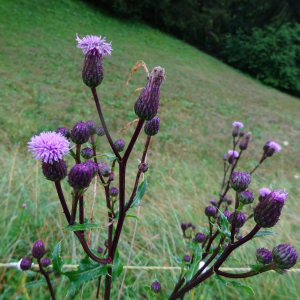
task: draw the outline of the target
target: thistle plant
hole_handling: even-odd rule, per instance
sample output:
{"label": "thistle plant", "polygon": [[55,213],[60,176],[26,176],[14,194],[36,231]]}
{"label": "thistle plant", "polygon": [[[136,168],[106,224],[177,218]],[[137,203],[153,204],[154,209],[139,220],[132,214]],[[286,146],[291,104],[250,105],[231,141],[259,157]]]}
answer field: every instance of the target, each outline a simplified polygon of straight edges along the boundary
{"label": "thistle plant", "polygon": [[[54,132],[43,132],[31,138],[28,147],[35,159],[40,159],[42,172],[47,180],[53,182],[66,220],[66,228],[76,236],[86,255],[81,261],[77,270],[65,272],[60,254],[60,242],[56,246],[52,255],[53,271],[68,277],[71,283],[68,293],[72,293],[87,282],[98,278],[97,298],[100,292],[101,280],[105,275],[104,300],[110,300],[113,283],[121,273],[123,268],[119,258],[119,243],[124,225],[124,220],[130,209],[140,204],[147,186],[148,166],[146,162],[147,152],[152,138],[159,133],[160,121],[157,116],[160,98],[160,92],[165,76],[165,70],[161,67],[155,67],[148,76],[145,85],[132,108],[138,117],[135,130],[127,146],[122,138],[113,140],[106,124],[97,90],[105,78],[105,74],[101,60],[112,52],[111,42],[106,44],[106,37],[88,36],[81,39],[77,36],[78,47],[85,55],[82,72],[82,80],[91,91],[99,118],[98,122],[78,120],[71,130],[65,127],[60,127]],[[200,233],[192,222],[181,222],[183,236],[189,243],[189,254],[185,253],[181,258],[175,258],[181,267],[181,274],[169,298],[170,300],[183,299],[185,294],[213,275],[220,281],[220,277],[235,278],[247,278],[273,269],[282,274],[296,263],[298,255],[295,249],[290,245],[282,244],[275,247],[272,252],[263,248],[257,250],[255,255],[258,263],[250,272],[237,274],[224,272],[219,269],[233,251],[253,238],[267,234],[260,228],[271,228],[277,224],[288,193],[279,189],[272,191],[266,188],[261,188],[257,203],[251,189],[251,174],[266,160],[282,149],[275,141],[269,141],[264,145],[262,156],[257,165],[250,173],[237,171],[238,164],[244,151],[248,149],[252,135],[241,130],[244,126],[241,122],[233,122],[232,149],[222,156],[224,172],[218,199],[210,199],[209,205],[203,209],[208,222],[208,228]],[[86,235],[86,230],[101,228],[97,224],[86,222],[84,199],[86,191],[91,187],[93,179],[97,180],[105,192],[107,218],[105,227],[107,238],[97,251],[90,249],[90,236]],[[128,159],[140,134],[144,140],[144,149],[136,171],[136,177],[129,199],[125,199],[126,170]],[[45,257],[45,246],[40,240],[33,245],[32,256],[38,260],[38,270],[46,279],[52,299],[56,298],[49,276],[52,270],[46,271],[52,262]],[[165,288],[156,280],[146,289],[151,300],[158,293],[163,294]],[[239,232],[246,222],[252,218],[256,223],[253,229],[243,237]],[[72,203],[67,203],[61,184],[62,179],[68,182]],[[23,258],[19,265],[22,270],[28,270],[33,267],[30,260]],[[101,153],[99,138],[102,144],[106,141],[110,146],[112,153]],[[246,216],[243,207],[254,204],[253,214]],[[235,194],[234,201],[227,196],[229,190],[233,190]],[[66,156],[71,156],[74,164],[67,166]]]}

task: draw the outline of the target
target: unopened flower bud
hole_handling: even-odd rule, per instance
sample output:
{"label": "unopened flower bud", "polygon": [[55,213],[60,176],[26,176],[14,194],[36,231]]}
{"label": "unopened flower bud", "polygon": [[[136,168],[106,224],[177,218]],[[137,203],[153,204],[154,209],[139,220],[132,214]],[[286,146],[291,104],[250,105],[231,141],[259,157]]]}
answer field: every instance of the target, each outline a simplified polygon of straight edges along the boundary
{"label": "unopened flower bud", "polygon": [[191,257],[188,255],[184,255],[183,260],[185,262],[190,262],[191,261]]}
{"label": "unopened flower bud", "polygon": [[232,136],[235,137],[237,137],[239,134],[239,127],[235,127],[232,132]]}
{"label": "unopened flower bud", "polygon": [[186,222],[182,222],[181,224],[181,228],[184,232],[188,227],[188,224]]}
{"label": "unopened flower bud", "polygon": [[226,160],[227,162],[228,158],[227,154],[223,154],[223,155],[222,157],[225,162]]}
{"label": "unopened flower bud", "polygon": [[298,254],[295,248],[288,244],[281,244],[273,248],[272,253],[274,262],[275,262],[277,267],[276,271],[278,271],[278,269],[283,271],[284,270],[289,269],[295,265],[297,261],[298,255]]}
{"label": "unopened flower bud", "polygon": [[66,162],[62,159],[61,159],[57,161],[53,161],[52,163],[47,162],[47,163],[43,161],[42,164],[42,171],[46,179],[54,182],[55,181],[60,181],[66,177],[67,175],[67,167]]}
{"label": "unopened flower bud", "polygon": [[42,258],[45,254],[46,250],[45,251],[45,247],[42,241],[39,240],[37,241],[33,244],[32,251],[32,255],[33,257],[38,259]]}
{"label": "unopened flower bud", "polygon": [[155,117],[151,120],[146,122],[146,123],[144,127],[144,132],[149,136],[153,136],[157,134],[159,130],[160,126],[160,121],[158,117]]}
{"label": "unopened flower bud", "polygon": [[234,234],[236,235],[240,232],[240,228],[235,228],[235,230]]}
{"label": "unopened flower bud", "polygon": [[192,222],[190,222],[186,225],[188,225],[188,227],[192,227],[193,223],[192,225]]}
{"label": "unopened flower bud", "polygon": [[147,79],[147,83],[145,87],[140,95],[137,100],[134,107],[136,115],[140,118],[149,121],[153,119],[156,116],[159,104],[160,87],[165,77],[165,72],[163,68],[159,67],[155,67],[150,74]]}
{"label": "unopened flower bud", "polygon": [[91,182],[93,177],[93,173],[91,167],[83,163],[81,163],[73,166],[68,175],[68,184],[76,190],[82,190],[86,188],[90,185]]}
{"label": "unopened flower bud", "polygon": [[22,205],[22,208],[26,209],[24,208],[26,208],[26,204],[24,202]]}
{"label": "unopened flower bud", "polygon": [[108,240],[105,240],[104,245],[107,249],[108,247]]}
{"label": "unopened flower bud", "polygon": [[192,227],[193,230],[197,227],[193,224]]}
{"label": "unopened flower bud", "polygon": [[230,212],[227,210],[223,212],[224,216],[228,219],[230,215]]}
{"label": "unopened flower bud", "polygon": [[90,148],[85,148],[81,150],[81,156],[85,159],[91,159],[94,155],[93,150]]}
{"label": "unopened flower bud", "polygon": [[[246,220],[244,214],[241,212],[240,211],[237,215],[235,225],[237,228],[241,228],[245,223]],[[234,219],[235,213],[234,211],[233,213],[231,213],[228,219],[229,223],[232,224]]]}
{"label": "unopened flower bud", "polygon": [[279,220],[284,203],[288,194],[283,191],[279,190],[275,190],[266,196],[266,198],[259,202],[259,204],[255,207],[254,212],[254,219],[257,225],[264,228],[270,228],[274,226]]}
{"label": "unopened flower bud", "polygon": [[125,147],[125,143],[124,140],[120,139],[118,139],[114,144],[118,152],[122,152],[123,151]]}
{"label": "unopened flower bud", "polygon": [[102,136],[106,135],[105,134],[104,128],[102,127],[97,127],[96,130],[96,134],[101,137]]}
{"label": "unopened flower bud", "polygon": [[104,177],[109,177],[111,171],[111,167],[107,164],[103,162],[99,162],[98,165],[99,170],[101,175]]}
{"label": "unopened flower bud", "polygon": [[218,204],[215,200],[211,199],[210,202],[212,205],[216,207]]}
{"label": "unopened flower bud", "polygon": [[254,197],[252,193],[248,190],[244,190],[246,191],[240,191],[242,192],[238,193],[238,199],[240,203],[245,204],[250,204],[254,201]]}
{"label": "unopened flower bud", "polygon": [[239,146],[240,150],[246,150],[248,146],[250,140],[251,140],[252,135],[249,131],[245,136],[244,139],[240,142]]}
{"label": "unopened flower bud", "polygon": [[207,206],[205,209],[205,215],[208,217],[215,217],[216,213],[216,211],[215,207],[211,206]]}
{"label": "unopened flower bud", "polygon": [[43,267],[47,267],[51,264],[51,260],[48,258],[43,258],[41,261],[41,263]]}
{"label": "unopened flower bud", "polygon": [[83,122],[78,122],[73,128],[71,132],[71,140],[76,144],[83,144],[87,142],[90,136],[90,132],[87,124]]}
{"label": "unopened flower bud", "polygon": [[263,150],[265,154],[268,149],[269,149],[269,145],[271,141],[267,141],[265,145],[264,144],[263,149]]}
{"label": "unopened flower bud", "polygon": [[110,172],[109,176],[109,180],[110,182],[114,181],[114,172]]}
{"label": "unopened flower bud", "polygon": [[244,131],[240,131],[239,136],[242,137],[244,136],[245,132]]}
{"label": "unopened flower bud", "polygon": [[239,235],[235,238],[238,240],[242,239],[242,235]]}
{"label": "unopened flower bud", "polygon": [[98,167],[97,163],[94,162],[90,160],[83,162],[82,164],[88,167],[88,169],[89,167],[92,173],[92,177],[95,177],[98,173]]}
{"label": "unopened flower bud", "polygon": [[68,139],[70,138],[70,133],[66,127],[61,127],[57,129],[56,132],[57,133],[61,134],[63,136]]}
{"label": "unopened flower bud", "polygon": [[110,187],[109,193],[112,197],[116,197],[118,195],[119,191],[116,187],[112,187],[111,189]]}
{"label": "unopened flower bud", "polygon": [[92,121],[87,121],[86,124],[87,125],[89,129],[90,135],[92,135],[96,134],[97,130],[97,128],[96,124]]}
{"label": "unopened flower bud", "polygon": [[260,248],[256,250],[256,255],[257,261],[263,265],[266,265],[272,262],[273,257],[272,253],[268,250],[264,248]]}
{"label": "unopened flower bud", "polygon": [[98,253],[101,254],[103,253],[103,248],[99,247],[97,250]]}
{"label": "unopened flower bud", "polygon": [[194,241],[198,243],[202,243],[205,239],[205,235],[199,232],[195,234],[195,236]]}
{"label": "unopened flower bud", "polygon": [[25,258],[22,258],[20,265],[21,270],[26,271],[30,269],[32,264],[30,260],[24,257]]}
{"label": "unopened flower bud", "polygon": [[159,293],[161,289],[161,286],[159,282],[155,281],[156,282],[153,282],[151,286],[151,290],[155,293]]}
{"label": "unopened flower bud", "polygon": [[251,175],[247,173],[241,172],[233,172],[230,181],[230,186],[236,191],[241,191],[246,190],[251,181]]}
{"label": "unopened flower bud", "polygon": [[227,199],[227,204],[230,205],[232,204],[233,200],[230,198]]}
{"label": "unopened flower bud", "polygon": [[148,168],[148,165],[145,163],[140,163],[138,167],[139,171],[141,171],[143,173],[147,172]]}

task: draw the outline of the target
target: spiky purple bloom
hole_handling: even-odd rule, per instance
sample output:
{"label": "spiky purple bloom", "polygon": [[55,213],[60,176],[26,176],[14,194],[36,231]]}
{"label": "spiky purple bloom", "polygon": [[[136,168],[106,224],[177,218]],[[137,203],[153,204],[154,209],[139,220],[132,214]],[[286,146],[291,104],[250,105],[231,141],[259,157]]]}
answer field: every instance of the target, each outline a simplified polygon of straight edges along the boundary
{"label": "spiky purple bloom", "polygon": [[138,170],[142,172],[143,173],[147,172],[148,168],[148,165],[145,163],[140,163],[138,167]]}
{"label": "spiky purple bloom", "polygon": [[32,255],[33,257],[38,259],[42,258],[45,254],[46,250],[45,249],[44,243],[41,241],[40,240],[36,241],[33,245],[32,250]]}
{"label": "spiky purple bloom", "polygon": [[144,127],[144,132],[149,136],[153,136],[157,134],[159,130],[160,126],[160,121],[158,117],[154,117],[151,121],[147,121]]}
{"label": "spiky purple bloom", "polygon": [[282,147],[277,143],[273,141],[272,141],[268,143],[268,148],[265,152],[266,156],[271,157],[275,152],[276,150],[277,152],[281,151]]}
{"label": "spiky purple bloom", "polygon": [[98,167],[97,163],[96,163],[92,161],[89,160],[82,163],[82,164],[90,168],[90,169],[92,173],[92,177],[95,177],[98,173]]}
{"label": "spiky purple bloom", "polygon": [[62,156],[68,154],[70,147],[70,142],[62,135],[55,132],[41,132],[40,135],[32,137],[27,147],[33,154],[36,160],[41,158],[45,163],[53,163],[53,161],[58,161],[64,157]]}
{"label": "spiky purple bloom", "polygon": [[272,251],[273,259],[276,264],[276,271],[282,274],[284,270],[289,269],[295,265],[297,261],[298,255],[298,254],[295,248],[288,244],[281,244],[275,247],[274,247]]}
{"label": "spiky purple bloom", "polygon": [[263,187],[265,188],[261,188],[260,191],[260,195],[258,199],[260,201],[262,201],[267,195],[271,193],[271,191],[267,188]]}
{"label": "spiky purple bloom", "polygon": [[103,253],[103,248],[99,247],[97,250],[98,253],[101,254]]}
{"label": "spiky purple bloom", "polygon": [[116,197],[118,195],[119,191],[116,187],[112,187],[111,189],[110,187],[109,193],[112,197]]}
{"label": "spiky purple bloom", "polygon": [[199,232],[195,234],[195,236],[194,241],[198,243],[202,243],[205,239],[205,235]]}
{"label": "spiky purple bloom", "polygon": [[69,139],[70,137],[70,133],[66,127],[61,127],[57,129],[56,132],[56,133],[60,134],[66,138]]}
{"label": "spiky purple bloom", "polygon": [[30,260],[24,257],[25,258],[22,258],[20,265],[21,270],[26,271],[30,269],[32,264]]}
{"label": "spiky purple bloom", "polygon": [[274,190],[269,194],[261,201],[259,203],[255,208],[254,211],[254,219],[257,224],[261,227],[266,228],[270,228],[274,226],[279,220],[284,203],[288,195],[289,194],[284,191],[278,190]]}
{"label": "spiky purple bloom", "polygon": [[93,173],[91,168],[87,165],[83,163],[81,163],[73,166],[68,175],[68,184],[76,190],[82,190],[88,187],[90,184],[93,177]]}
{"label": "spiky purple bloom", "polygon": [[98,164],[98,168],[100,172],[100,174],[104,177],[109,177],[111,171],[111,167],[107,164],[103,162],[99,162]]}
{"label": "spiky purple bloom", "polygon": [[253,202],[254,201],[254,197],[252,193],[248,190],[244,190],[246,191],[240,191],[242,192],[238,193],[238,198],[239,202],[241,202],[243,204],[249,204]]}
{"label": "spiky purple bloom", "polygon": [[241,172],[233,172],[230,181],[230,186],[236,191],[241,191],[246,190],[251,181],[251,175],[247,173]]}
{"label": "spiky purple bloom", "polygon": [[184,232],[188,227],[188,224],[186,222],[182,222],[181,224],[181,228]]}
{"label": "spiky purple bloom", "polygon": [[42,171],[46,179],[54,182],[56,181],[60,181],[66,177],[67,175],[67,167],[66,163],[63,159],[59,159],[61,160],[55,161],[52,163],[47,163],[43,161],[42,164]]}
{"label": "spiky purple bloom", "polygon": [[125,147],[125,143],[124,140],[120,139],[118,139],[114,144],[118,152],[122,152],[123,151]]}
{"label": "spiky purple bloom", "polygon": [[216,211],[215,207],[211,206],[207,206],[205,209],[205,215],[208,217],[215,217],[216,213]]}
{"label": "spiky purple bloom", "polygon": [[81,151],[81,156],[85,159],[91,159],[94,155],[93,150],[90,148],[83,148]]}
{"label": "spiky purple bloom", "polygon": [[43,267],[47,267],[51,264],[51,260],[48,258],[43,258],[41,261],[41,263]]}
{"label": "spiky purple bloom", "polygon": [[96,134],[101,137],[102,136],[106,135],[105,134],[104,128],[102,127],[97,127],[96,130]]}
{"label": "spiky purple bloom", "polygon": [[96,125],[93,121],[89,120],[91,121],[87,121],[86,124],[87,125],[89,129],[90,135],[92,135],[96,134],[97,130],[97,126]]}
{"label": "spiky purple bloom", "polygon": [[239,157],[239,153],[237,151],[233,150],[229,150],[228,153],[229,156],[234,156],[234,158],[238,158]]}
{"label": "spiky purple bloom", "polygon": [[26,204],[24,202],[22,205],[22,208],[26,209],[24,208],[26,208]]}
{"label": "spiky purple bloom", "polygon": [[242,128],[244,127],[243,123],[236,121],[234,121],[232,125],[235,127]]}
{"label": "spiky purple bloom", "polygon": [[246,150],[248,146],[250,140],[251,140],[252,135],[249,131],[245,136],[244,139],[240,142],[239,146],[240,150]]}
{"label": "spiky purple bloom", "polygon": [[82,50],[85,55],[93,54],[91,55],[97,55],[97,53],[101,54],[103,56],[111,55],[111,51],[113,50],[111,47],[111,43],[112,42],[108,43],[105,42],[106,38],[105,36],[102,40],[100,35],[100,37],[96,36],[92,36],[87,35],[87,36],[80,39],[76,33],[76,40],[78,43],[77,48],[83,49]]}
{"label": "spiky purple bloom", "polygon": [[151,286],[151,290],[155,293],[159,293],[161,289],[161,284],[159,282],[155,281],[156,282],[153,282]]}
{"label": "spiky purple bloom", "polygon": [[191,257],[188,255],[184,255],[183,260],[185,262],[190,262],[191,261]]}
{"label": "spiky purple bloom", "polygon": [[260,248],[256,250],[256,257],[259,263],[262,263],[260,264],[265,265],[271,263],[273,259],[273,257],[272,253],[268,250],[264,248]]}
{"label": "spiky purple bloom", "polygon": [[[235,226],[238,228],[241,228],[245,223],[246,219],[243,213],[241,212],[240,211],[237,215]],[[228,219],[228,220],[231,225],[234,219],[235,212],[231,213]]]}
{"label": "spiky purple bloom", "polygon": [[163,68],[159,67],[155,67],[150,74],[147,79],[147,83],[145,87],[140,95],[137,100],[134,107],[136,115],[140,118],[149,121],[153,119],[156,116],[159,104],[160,87],[165,77],[165,72]]}
{"label": "spiky purple bloom", "polygon": [[83,144],[87,142],[90,136],[90,133],[89,128],[87,124],[83,122],[79,122],[75,124],[71,132],[71,140],[76,144]]}
{"label": "spiky purple bloom", "polygon": [[211,199],[210,198],[210,203],[214,206],[216,207],[218,204],[215,200]]}

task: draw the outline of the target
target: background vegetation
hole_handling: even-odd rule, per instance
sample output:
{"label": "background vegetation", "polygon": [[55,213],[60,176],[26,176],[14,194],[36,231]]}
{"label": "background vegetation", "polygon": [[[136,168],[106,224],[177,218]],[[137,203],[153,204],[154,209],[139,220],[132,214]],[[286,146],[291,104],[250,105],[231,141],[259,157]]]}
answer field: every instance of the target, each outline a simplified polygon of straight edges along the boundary
{"label": "background vegetation", "polygon": [[[77,1],[11,1],[5,0],[0,3],[0,28],[1,32],[0,71],[1,131],[0,162],[2,173],[0,185],[1,196],[0,209],[1,262],[17,261],[22,257],[30,254],[32,244],[38,237],[45,241],[49,257],[56,243],[62,239],[63,257],[66,263],[77,263],[83,253],[80,246],[65,228],[66,223],[52,184],[44,179],[40,169],[40,163],[33,160],[27,151],[26,144],[32,135],[62,126],[72,127],[78,121],[94,120],[100,126],[90,91],[82,82],[81,73],[83,54],[76,47],[75,34],[82,36],[89,34],[107,36],[108,41],[112,40],[113,50],[112,56],[104,60],[105,79],[98,90],[108,124],[114,139],[122,138],[128,143],[134,129],[130,128],[121,134],[115,133],[135,117],[133,107],[137,96],[131,94],[134,89],[145,85],[146,77],[143,70],[139,70],[126,89],[125,84],[132,66],[139,59],[145,60],[149,69],[159,65],[166,69],[167,78],[163,85],[159,113],[161,128],[159,134],[152,140],[148,161],[150,166],[149,187],[143,200],[134,249],[130,265],[147,266],[173,266],[167,250],[182,256],[186,253],[180,229],[180,221],[191,221],[199,226],[206,226],[206,219],[203,214],[204,209],[219,188],[222,176],[222,155],[231,148],[232,121],[244,121],[245,130],[253,132],[253,139],[238,170],[250,171],[261,156],[262,147],[267,140],[275,140],[280,143],[286,142],[281,153],[277,154],[264,164],[253,177],[251,188],[257,197],[260,187],[287,189],[290,193],[280,221],[274,228],[278,235],[254,240],[234,253],[241,263],[231,262],[226,266],[244,267],[249,263],[255,263],[254,254],[255,249],[262,246],[270,249],[280,243],[290,243],[300,251],[299,215],[300,133],[299,109],[300,103],[297,99],[262,85],[258,82],[236,71],[185,43],[142,24],[117,20],[100,12],[89,4]],[[273,273],[241,280],[253,288],[257,299],[299,299],[299,274],[287,274],[283,276]],[[125,285],[135,285],[143,300],[145,293],[143,286],[151,283],[156,275],[163,287],[160,299],[171,291],[177,272],[142,271],[128,271]],[[21,273],[14,269],[0,269],[0,299],[26,299],[21,284]],[[241,290],[226,289],[210,278],[206,284],[198,288],[194,299],[251,299],[249,295]],[[126,228],[122,236],[120,249],[122,262],[126,263],[135,220],[126,219]],[[142,134],[135,147],[129,164],[128,179],[128,194],[131,189],[137,164],[136,156],[141,154],[145,138]],[[104,208],[104,197],[99,186],[94,221],[104,226],[106,222],[106,212]],[[63,276],[56,279],[55,288],[61,300],[70,284]],[[92,237],[92,249],[103,245],[105,238],[105,230],[94,230]],[[95,283],[85,285],[83,299],[95,299]],[[45,288],[28,290],[30,299],[45,299]],[[91,190],[87,197],[87,207],[91,211],[93,196]],[[63,187],[70,204],[70,189],[64,180]],[[253,220],[242,229],[242,234],[246,234],[253,225]],[[101,140],[100,151],[108,151],[105,140]],[[74,296],[70,299],[80,299],[79,291]],[[118,282],[114,289],[115,296],[119,287]],[[22,210],[23,202],[28,206]]]}

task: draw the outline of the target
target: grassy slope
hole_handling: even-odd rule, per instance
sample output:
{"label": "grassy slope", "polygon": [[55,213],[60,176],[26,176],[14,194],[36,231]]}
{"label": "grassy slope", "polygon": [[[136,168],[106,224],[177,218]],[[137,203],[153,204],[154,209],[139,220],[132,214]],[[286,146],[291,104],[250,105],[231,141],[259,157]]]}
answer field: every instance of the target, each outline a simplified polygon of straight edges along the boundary
{"label": "grassy slope", "polygon": [[[131,95],[132,90],[145,84],[145,73],[141,70],[134,76],[128,89],[124,86],[133,64],[140,59],[145,60],[149,69],[159,64],[166,69],[167,78],[163,86],[159,115],[161,122],[161,131],[151,144],[151,154],[148,159],[151,166],[150,186],[143,203],[138,231],[131,264],[142,265],[168,265],[172,263],[165,251],[169,248],[175,253],[183,256],[183,243],[180,233],[179,223],[184,220],[204,226],[203,210],[218,189],[222,174],[221,155],[230,148],[231,123],[235,120],[243,121],[247,130],[253,133],[252,144],[240,166],[240,170],[250,171],[261,155],[261,149],[266,140],[289,141],[289,146],[284,147],[282,153],[274,155],[255,175],[251,187],[257,196],[260,187],[285,188],[291,193],[280,222],[274,229],[279,235],[254,241],[250,245],[236,253],[241,262],[237,267],[254,262],[253,253],[258,246],[271,247],[279,243],[291,243],[300,249],[297,197],[300,193],[299,182],[295,175],[300,173],[299,149],[300,123],[299,118],[300,104],[299,100],[264,86],[184,43],[141,24],[127,23],[110,18],[86,4],[75,1],[5,1],[0,2],[1,36],[0,68],[1,132],[2,137],[1,162],[6,175],[1,178],[1,206],[2,221],[0,226],[3,237],[0,253],[2,261],[15,260],[29,253],[31,243],[39,236],[47,242],[49,254],[57,241],[63,238],[65,261],[70,261],[73,253],[81,254],[81,249],[64,229],[64,221],[52,185],[44,180],[41,173],[25,149],[26,142],[32,135],[44,130],[52,130],[64,125],[70,128],[78,121],[92,119],[99,124],[90,91],[82,84],[81,73],[83,58],[81,51],[75,48],[75,32],[82,36],[87,34],[102,35],[113,41],[113,55],[104,61],[105,79],[99,91],[106,118],[115,139],[122,137],[128,144],[133,128],[121,135],[114,132],[135,118],[133,107],[136,97]],[[262,276],[242,281],[252,286],[261,299],[298,299],[299,290],[296,275],[280,276],[272,273]],[[126,285],[134,283],[138,289],[153,279],[155,275],[163,282],[165,294],[172,285],[170,276],[177,273],[135,271],[128,273]],[[210,279],[205,287],[201,288],[203,299],[250,299],[242,290],[226,290]],[[21,275],[12,269],[5,273],[0,270],[1,289],[7,293],[4,299],[12,299],[21,292],[20,285]],[[134,222],[128,219],[121,246],[122,258],[125,263]],[[135,153],[141,154],[143,139],[141,138],[135,148],[128,176],[130,184],[136,167]],[[103,205],[96,205],[97,222],[104,225],[106,220]],[[105,233],[93,235],[93,248],[104,242]],[[32,299],[43,299],[43,291],[35,290],[30,292]],[[85,300],[95,294],[91,286],[85,286]],[[64,280],[57,282],[59,291],[63,295],[66,290]],[[242,231],[244,235],[254,223],[249,223]],[[92,198],[91,192],[87,198],[89,211]],[[27,205],[26,211],[21,211],[21,205],[24,201]],[[103,196],[100,192],[99,204],[103,204]],[[101,151],[105,151],[107,146],[101,144]],[[68,197],[69,189],[65,186]]]}

